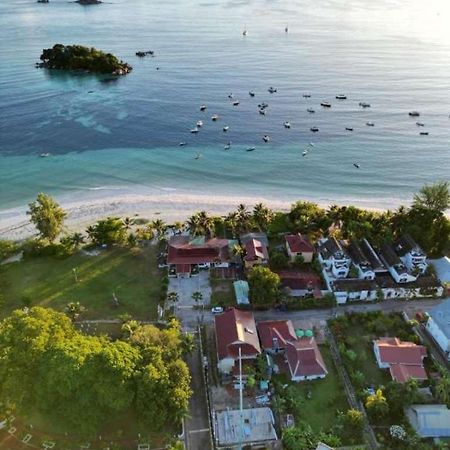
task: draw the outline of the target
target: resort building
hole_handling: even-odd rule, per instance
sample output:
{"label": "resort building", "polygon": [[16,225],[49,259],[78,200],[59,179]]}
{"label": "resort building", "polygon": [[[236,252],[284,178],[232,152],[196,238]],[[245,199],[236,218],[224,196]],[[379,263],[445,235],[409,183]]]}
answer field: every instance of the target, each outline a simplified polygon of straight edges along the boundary
{"label": "resort building", "polygon": [[429,317],[425,328],[432,337],[444,354],[446,358],[450,361],[450,298],[434,308],[429,312]]}
{"label": "resort building", "polygon": [[281,282],[281,286],[286,290],[288,295],[292,297],[309,297],[320,298],[329,291],[327,287],[316,273],[311,270],[280,270],[275,272],[279,275]]}
{"label": "resort building", "polygon": [[426,255],[423,251],[418,245],[412,238],[409,234],[404,234],[398,241],[394,243],[394,249],[396,253],[400,258],[407,268],[411,273],[417,273],[424,274],[428,266],[426,259]]}
{"label": "resort building", "polygon": [[311,263],[315,252],[315,248],[314,247],[307,238],[298,233],[299,234],[285,235],[285,242],[286,248],[290,261],[294,262],[297,257],[301,256],[306,263]]}
{"label": "resort building", "polygon": [[349,256],[339,241],[337,241],[334,237],[319,239],[318,246],[318,259],[323,266],[330,271],[333,277],[338,278],[345,278],[348,276],[351,260]]}
{"label": "resort building", "polygon": [[426,405],[412,405],[405,411],[411,425],[419,436],[423,438],[450,438],[450,411],[446,405],[442,404],[428,404]]}
{"label": "resort building", "polygon": [[348,301],[373,301],[377,299],[377,284],[374,280],[358,279],[337,279],[331,282],[332,287],[336,300],[337,304],[344,304]]}
{"label": "resort building", "polygon": [[291,341],[296,341],[297,337],[292,322],[289,320],[274,320],[270,321],[263,321],[258,323],[257,327],[262,349],[265,352],[276,354],[285,351],[287,343]]}
{"label": "resort building", "polygon": [[358,271],[358,278],[366,280],[374,280],[377,273],[387,273],[387,270],[370,244],[366,238],[359,241],[353,240],[348,247],[348,251],[354,265]]}
{"label": "resort building", "polygon": [[219,371],[223,374],[231,374],[233,370],[234,366],[238,364],[239,352],[240,348],[242,360],[254,360],[261,352],[256,326],[253,313],[249,311],[243,311],[233,308],[219,315],[215,315],[215,329],[218,364]]}
{"label": "resort building", "polygon": [[381,247],[380,252],[380,258],[387,268],[393,279],[398,283],[407,283],[415,281],[417,279],[417,275],[414,275],[408,272],[408,269],[404,262],[400,258],[394,250],[391,245],[386,243]]}
{"label": "resort building", "polygon": [[267,265],[269,261],[269,257],[268,250],[267,246],[261,241],[256,239],[249,239],[245,244],[245,249],[244,264],[246,268],[250,268],[256,265]]}
{"label": "resort building", "polygon": [[374,352],[378,366],[383,369],[389,369],[392,379],[400,383],[403,383],[411,379],[422,381],[428,378],[427,374],[424,368],[423,360],[427,355],[426,347],[410,342],[403,342],[396,338],[385,337],[374,341]]}

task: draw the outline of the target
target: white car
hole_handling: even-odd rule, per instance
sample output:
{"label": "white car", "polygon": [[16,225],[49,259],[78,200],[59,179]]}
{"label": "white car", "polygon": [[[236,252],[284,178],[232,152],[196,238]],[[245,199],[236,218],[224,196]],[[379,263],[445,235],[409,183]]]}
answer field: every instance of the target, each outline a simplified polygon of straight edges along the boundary
{"label": "white car", "polygon": [[211,309],[212,314],[218,314],[223,313],[224,310],[223,307],[217,306]]}

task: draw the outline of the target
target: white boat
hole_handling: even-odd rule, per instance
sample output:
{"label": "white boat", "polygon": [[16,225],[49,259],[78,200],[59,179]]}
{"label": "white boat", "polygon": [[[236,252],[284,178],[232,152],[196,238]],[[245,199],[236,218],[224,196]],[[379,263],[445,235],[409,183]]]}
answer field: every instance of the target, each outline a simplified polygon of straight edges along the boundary
{"label": "white boat", "polygon": [[216,114],[214,114],[211,118],[212,121],[217,121],[219,118],[220,117]]}
{"label": "white boat", "polygon": [[285,28],[285,33],[288,33],[289,30],[287,25]]}
{"label": "white boat", "polygon": [[257,148],[255,147],[250,147],[245,150],[248,152],[250,152],[255,150]]}
{"label": "white boat", "polygon": [[314,126],[315,127],[311,127],[310,130],[312,132],[318,132],[319,130],[319,128]]}
{"label": "white boat", "polygon": [[223,128],[223,132],[227,132],[229,130],[229,126],[224,126]]}
{"label": "white boat", "polygon": [[315,147],[315,144],[312,142],[311,142],[308,144],[312,147]]}
{"label": "white boat", "polygon": [[180,141],[179,146],[185,146],[188,144],[185,142],[181,142]]}
{"label": "white boat", "polygon": [[268,135],[264,135],[262,139],[263,139],[263,141],[267,143],[268,142],[270,141],[270,137]]}
{"label": "white boat", "polygon": [[355,167],[359,169],[360,168],[360,164],[358,163],[353,163],[354,167]]}
{"label": "white boat", "polygon": [[231,142],[229,142],[224,146],[224,150],[229,150],[231,147]]}
{"label": "white boat", "polygon": [[247,30],[244,30],[242,34],[244,35],[242,36],[247,36],[248,32]]}
{"label": "white boat", "polygon": [[284,122],[284,126],[286,129],[290,129],[291,127],[291,126],[290,122],[286,121]]}
{"label": "white boat", "polygon": [[320,104],[322,107],[331,108],[331,103],[327,102],[321,102]]}
{"label": "white boat", "polygon": [[198,120],[196,124],[197,126],[198,127],[202,127],[203,125],[203,121],[199,120],[199,122]]}
{"label": "white boat", "polygon": [[238,106],[240,102],[238,101],[234,101],[233,104],[233,106]]}
{"label": "white boat", "polygon": [[374,127],[376,125],[372,122],[367,122],[366,125],[372,127]]}
{"label": "white boat", "polygon": [[302,156],[305,156],[309,153],[307,152],[309,151],[305,150],[302,152]]}
{"label": "white boat", "polygon": [[259,110],[259,114],[263,115],[267,114],[266,113],[265,109],[260,108],[262,109]]}
{"label": "white boat", "polygon": [[196,127],[190,130],[190,132],[194,134],[199,132],[199,129]]}
{"label": "white boat", "polygon": [[234,96],[231,92],[228,96],[229,99],[233,99],[234,97]]}
{"label": "white boat", "polygon": [[341,100],[346,100],[347,98],[348,97],[344,94],[339,94],[335,96],[336,99]]}
{"label": "white boat", "polygon": [[424,127],[426,125],[424,123],[420,122],[416,122],[416,125],[420,127]]}
{"label": "white boat", "polygon": [[264,109],[268,107],[269,105],[268,103],[264,102],[260,103],[262,104],[258,104],[258,106],[259,108]]}
{"label": "white boat", "polygon": [[277,91],[277,89],[271,86],[270,88],[269,86],[268,92],[272,94],[272,93],[276,93]]}
{"label": "white boat", "polygon": [[43,153],[42,154],[41,152],[40,157],[43,158],[51,156],[51,154],[47,152]]}
{"label": "white boat", "polygon": [[408,113],[410,115],[408,116],[415,117],[419,117],[420,115],[421,114],[417,111],[412,111]]}
{"label": "white boat", "polygon": [[359,106],[363,108],[368,108],[372,106],[368,103],[364,102],[359,102]]}
{"label": "white boat", "polygon": [[200,159],[202,156],[200,153],[197,153],[197,155],[195,157],[196,160]]}
{"label": "white boat", "polygon": [[201,105],[200,107],[200,111],[205,111],[207,109],[206,105]]}
{"label": "white boat", "polygon": [[315,113],[315,110],[311,108],[308,108],[307,111],[309,113]]}
{"label": "white boat", "polygon": [[253,91],[249,91],[249,95],[252,97],[256,96],[255,95],[255,93]]}

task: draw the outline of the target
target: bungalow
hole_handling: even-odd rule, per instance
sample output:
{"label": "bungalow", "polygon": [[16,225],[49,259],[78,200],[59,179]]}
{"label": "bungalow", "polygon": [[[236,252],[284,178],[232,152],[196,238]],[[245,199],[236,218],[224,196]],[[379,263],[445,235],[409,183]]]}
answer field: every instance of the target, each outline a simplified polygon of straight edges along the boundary
{"label": "bungalow", "polygon": [[404,234],[398,241],[394,243],[394,249],[397,254],[406,266],[410,272],[423,274],[426,272],[428,265],[426,259],[426,255],[424,252],[412,238],[409,234]]}
{"label": "bungalow", "polygon": [[231,374],[234,366],[238,362],[239,356],[239,348],[241,351],[241,360],[248,360],[256,359],[259,354],[261,354],[261,350],[254,318],[253,313],[249,311],[243,311],[233,308],[219,315],[215,315],[215,328],[216,342],[218,361],[218,369],[223,374]]}
{"label": "bungalow", "polygon": [[297,382],[302,381],[306,381],[323,378],[327,375],[328,371],[327,370],[321,354],[314,337],[308,337],[304,336],[292,342],[287,342],[286,349],[286,357],[291,376],[291,380]]}
{"label": "bungalow", "polygon": [[408,418],[411,425],[419,436],[423,438],[450,438],[450,411],[446,405],[440,404],[426,405],[412,405],[406,409],[406,415]]}
{"label": "bungalow", "polygon": [[292,322],[289,320],[273,320],[271,321],[267,321],[259,322],[257,326],[261,344],[262,350],[271,353],[278,353],[284,351],[288,342],[298,340]]}
{"label": "bungalow", "polygon": [[345,278],[348,276],[351,260],[341,244],[333,237],[321,239],[318,244],[318,258],[321,264],[323,264],[327,269],[331,270],[332,275],[337,278]]}
{"label": "bungalow", "polygon": [[285,238],[286,249],[291,262],[294,262],[297,257],[301,256],[306,263],[311,263],[315,252],[315,248],[314,247],[307,238],[298,233],[299,234],[286,235]]}
{"label": "bungalow", "polygon": [[396,338],[385,337],[374,341],[374,352],[378,366],[383,369],[389,369],[392,379],[400,383],[404,383],[410,379],[421,380],[426,380],[428,377],[423,364],[423,360],[427,355],[427,351],[425,347],[411,342],[403,342]]}
{"label": "bungalow", "polygon": [[[351,242],[348,249],[349,254],[352,259],[353,263],[358,271],[358,278],[366,280],[374,280],[376,275],[375,270],[383,265],[375,253],[371,253],[370,250],[373,251],[372,247],[370,245],[366,239],[364,239],[359,242],[355,240]],[[369,255],[371,255],[371,260],[376,262],[377,266],[373,267],[371,262],[369,259]]]}
{"label": "bungalow", "polygon": [[384,298],[433,298],[442,296],[444,289],[439,283],[436,277],[432,275],[424,275],[419,277],[415,280],[407,283],[397,283],[391,276],[387,275],[377,275],[376,281],[383,294]]}
{"label": "bungalow", "polygon": [[354,301],[373,301],[377,299],[377,285],[375,281],[362,279],[339,279],[332,281],[332,287],[338,304],[345,304],[347,300]]}
{"label": "bungalow", "polygon": [[203,237],[192,238],[186,235],[175,235],[170,238],[168,246],[168,251],[167,262],[169,266],[169,274],[179,277],[189,277],[194,266],[213,267],[228,267],[230,263],[230,248],[231,243],[226,239],[213,238],[208,240]]}
{"label": "bungalow", "polygon": [[426,328],[429,333],[443,352],[448,360],[450,361],[450,299],[448,299],[432,309],[429,313],[429,318],[426,325]]}
{"label": "bungalow", "polygon": [[245,250],[244,263],[246,268],[250,268],[256,265],[267,265],[269,260],[268,248],[262,241],[255,239],[249,239],[245,244]]}
{"label": "bungalow", "polygon": [[382,261],[385,265],[393,278],[397,283],[406,283],[414,281],[417,279],[417,276],[409,273],[407,268],[403,261],[399,257],[390,245],[386,243],[381,247],[379,255]]}
{"label": "bungalow", "polygon": [[312,296],[316,298],[321,298],[328,290],[318,275],[312,271],[308,270],[303,271],[297,270],[283,270],[281,271],[277,271],[281,281],[281,286],[287,290],[289,296],[294,297],[307,297]]}

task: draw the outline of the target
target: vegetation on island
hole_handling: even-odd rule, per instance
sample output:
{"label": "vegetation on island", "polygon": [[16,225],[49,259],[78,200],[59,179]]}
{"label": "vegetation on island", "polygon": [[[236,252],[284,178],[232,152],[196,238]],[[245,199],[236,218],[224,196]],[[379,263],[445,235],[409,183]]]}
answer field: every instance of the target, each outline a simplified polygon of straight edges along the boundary
{"label": "vegetation on island", "polygon": [[44,49],[40,57],[41,62],[37,65],[44,68],[83,71],[102,74],[124,75],[130,72],[132,68],[129,64],[120,60],[115,56],[110,53],[106,53],[91,47],[91,48],[79,45],[70,45],[66,46],[61,44],[55,44],[52,48]]}

